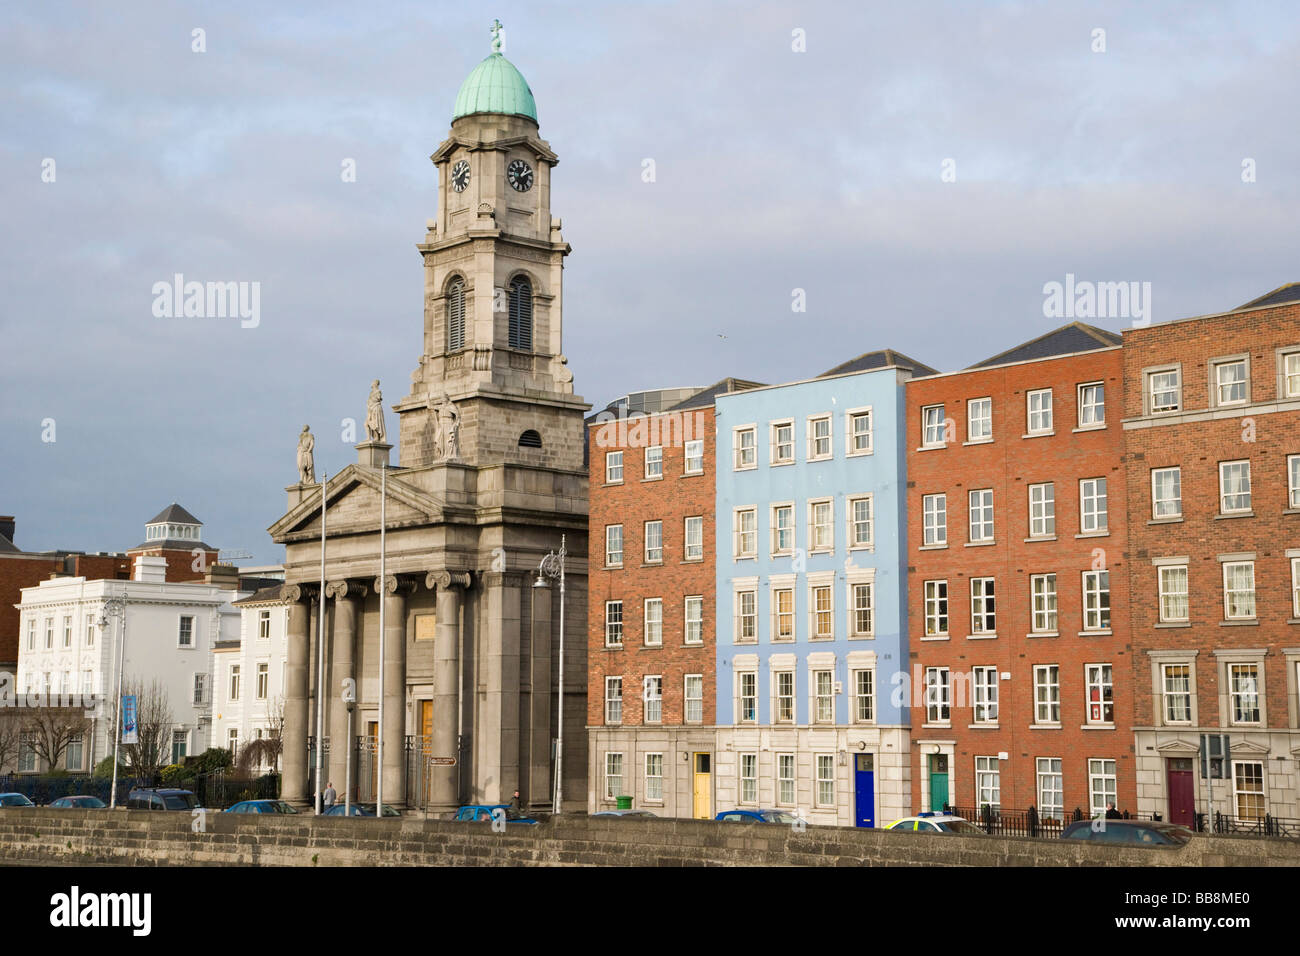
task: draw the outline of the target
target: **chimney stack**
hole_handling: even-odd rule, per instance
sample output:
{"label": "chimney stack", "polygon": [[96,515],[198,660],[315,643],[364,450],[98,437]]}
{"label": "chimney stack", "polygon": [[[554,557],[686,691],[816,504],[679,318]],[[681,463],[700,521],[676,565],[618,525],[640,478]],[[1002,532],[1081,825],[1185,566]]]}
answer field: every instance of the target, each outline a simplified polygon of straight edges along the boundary
{"label": "chimney stack", "polygon": [[0,535],[6,538],[13,544],[15,531],[15,518],[11,515],[8,516],[0,515]]}
{"label": "chimney stack", "polygon": [[149,583],[166,583],[167,559],[160,556],[148,556],[140,555],[135,560],[133,581]]}
{"label": "chimney stack", "polygon": [[239,590],[239,570],[235,565],[215,563],[209,566],[205,576],[205,583],[226,590]]}

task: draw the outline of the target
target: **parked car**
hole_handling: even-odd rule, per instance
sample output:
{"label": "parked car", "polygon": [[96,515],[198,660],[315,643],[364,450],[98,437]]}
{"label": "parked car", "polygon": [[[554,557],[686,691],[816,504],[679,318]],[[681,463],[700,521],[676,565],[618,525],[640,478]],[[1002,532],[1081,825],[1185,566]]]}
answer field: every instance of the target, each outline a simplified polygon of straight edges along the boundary
{"label": "parked car", "polygon": [[985,830],[970,821],[955,815],[936,812],[922,812],[915,816],[902,818],[887,825],[886,830],[902,832],[955,833],[965,835],[987,835]]}
{"label": "parked car", "polygon": [[225,813],[248,814],[296,814],[300,812],[286,801],[275,799],[257,799],[239,802],[226,809]]}
{"label": "parked car", "polygon": [[657,815],[651,811],[642,809],[618,809],[601,811],[590,815],[594,817],[626,817],[657,818]]}
{"label": "parked car", "polygon": [[1108,844],[1138,845],[1181,846],[1196,834],[1187,827],[1167,822],[1105,819],[1096,821],[1086,820],[1071,824],[1062,832],[1061,840],[1078,840]]}
{"label": "parked car", "polygon": [[198,803],[194,793],[187,790],[172,788],[134,788],[128,793],[127,809],[138,809],[164,811],[191,811],[198,808]]}
{"label": "parked car", "polygon": [[4,793],[0,795],[0,807],[35,807],[34,803],[24,795],[20,793]]}
{"label": "parked car", "polygon": [[506,822],[530,825],[537,824],[537,820],[522,814],[511,805],[468,805],[460,807],[457,812],[455,820],[461,822],[491,822],[494,818],[493,812],[498,809],[504,811]]}
{"label": "parked car", "polygon": [[[343,803],[337,803],[328,809],[323,811],[322,815],[334,816],[371,817],[376,817],[376,803],[352,803],[349,808]],[[401,813],[390,805],[385,804],[383,810],[383,818],[400,817]]]}
{"label": "parked car", "polygon": [[799,817],[787,811],[768,809],[749,810],[745,809],[737,809],[718,813],[714,821],[731,822],[753,822],[792,825],[804,822]]}
{"label": "parked car", "polygon": [[47,805],[51,808],[101,809],[107,808],[107,804],[97,797],[88,795],[72,795],[58,798]]}

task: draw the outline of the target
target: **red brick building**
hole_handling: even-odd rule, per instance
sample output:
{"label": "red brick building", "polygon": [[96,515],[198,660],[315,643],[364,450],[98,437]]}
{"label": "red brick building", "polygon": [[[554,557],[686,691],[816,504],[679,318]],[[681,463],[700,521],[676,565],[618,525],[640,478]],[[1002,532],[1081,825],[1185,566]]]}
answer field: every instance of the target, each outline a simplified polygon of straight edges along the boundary
{"label": "red brick building", "polygon": [[174,502],[147,523],[145,541],[128,550],[127,554],[131,561],[140,556],[160,556],[167,560],[166,580],[171,582],[202,581],[208,568],[218,561],[219,551],[202,541],[202,523],[184,508]]}
{"label": "red brick building", "polygon": [[715,594],[714,528],[715,470],[714,401],[717,395],[754,384],[728,378],[663,411],[647,415],[599,416],[588,425],[590,484],[589,643],[588,649],[589,811],[614,808],[617,796],[632,796],[635,807],[649,809],[661,816],[693,816],[696,774],[710,775],[714,750]]}
{"label": "red brick building", "polygon": [[[1296,692],[1300,678],[1300,284],[1292,284],[1233,311],[1125,331],[1123,425],[1129,462],[1131,639],[1133,649],[1138,809],[1184,823],[1206,810],[1212,788],[1214,809],[1234,825],[1252,825],[1266,816],[1299,819],[1300,709]],[[1220,779],[1203,779],[1200,766],[1201,734],[1229,735],[1229,753]]]}
{"label": "red brick building", "polygon": [[1034,807],[1042,819],[1093,813],[1113,801],[1121,811],[1137,809],[1132,727],[1133,702],[1126,547],[1128,489],[1123,468],[1124,433],[1120,423],[1123,369],[1119,335],[1075,322],[962,371],[907,382],[910,681],[913,798],[916,810],[941,809],[944,803],[972,815],[985,803],[1008,811]]}

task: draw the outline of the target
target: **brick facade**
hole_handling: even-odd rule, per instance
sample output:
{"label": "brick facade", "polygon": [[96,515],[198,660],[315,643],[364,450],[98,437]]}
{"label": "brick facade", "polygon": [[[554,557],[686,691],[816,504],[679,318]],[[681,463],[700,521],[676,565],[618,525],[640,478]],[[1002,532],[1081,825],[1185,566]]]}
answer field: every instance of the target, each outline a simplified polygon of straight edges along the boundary
{"label": "brick facade", "polygon": [[[1294,303],[1131,329],[1124,334],[1124,423],[1129,470],[1132,623],[1140,809],[1186,819],[1192,797],[1197,813],[1206,810],[1206,784],[1198,770],[1201,733],[1229,733],[1233,766],[1226,778],[1214,782],[1215,809],[1236,818],[1250,818],[1258,809],[1275,816],[1300,817],[1296,766],[1300,756],[1300,715],[1297,708],[1297,680],[1300,675],[1300,613],[1296,612],[1291,558],[1300,556],[1300,500],[1288,492],[1288,456],[1300,455],[1300,383],[1293,379],[1288,393],[1283,364],[1287,350],[1300,350],[1300,304]],[[1162,500],[1173,468],[1178,468],[1180,508],[1156,515],[1152,470],[1162,470]],[[1249,461],[1249,504],[1235,484],[1220,488],[1220,464]],[[1225,575],[1245,583],[1253,569],[1253,594],[1234,601],[1231,616],[1225,593]],[[1152,374],[1178,372],[1178,394],[1153,398]],[[1162,567],[1170,569],[1163,614],[1159,582]],[[1222,392],[1215,365],[1225,362]],[[1244,387],[1232,383],[1244,371]]]}
{"label": "brick facade", "polygon": [[[1120,415],[1123,365],[1118,347],[915,379],[907,383],[909,610],[913,760],[912,774],[914,809],[941,809],[944,771],[947,775],[947,803],[965,809],[978,806],[975,765],[982,756],[985,770],[996,767],[1002,809],[1040,808],[1037,759],[1058,760],[1062,810],[1089,812],[1093,799],[1090,761],[1114,761],[1094,768],[1114,772],[1116,805],[1122,810],[1135,808],[1135,778],[1131,729],[1133,705],[1125,545],[1127,529]],[[1084,626],[1084,573],[1109,571],[1110,627]],[[1106,533],[1083,531],[1080,481],[1106,478]],[[996,718],[977,723],[968,678],[975,668],[995,668]],[[923,685],[928,667],[948,667],[951,710],[947,721],[928,715]],[[971,578],[993,578],[993,637],[973,632]],[[1055,574],[1056,619],[1035,630],[1031,608],[1031,577]],[[1056,668],[1060,720],[1037,719],[1035,665]],[[1054,531],[1031,536],[1029,485],[1052,483]],[[971,541],[970,492],[992,490],[993,541]],[[1105,387],[1104,427],[1080,427],[1079,385],[1099,382]],[[947,634],[927,631],[926,581],[947,581]],[[946,494],[946,544],[926,546],[924,497]],[[1112,720],[1089,695],[1085,668],[1090,664],[1111,666]],[[1051,432],[1029,437],[1028,391],[1051,389]],[[950,423],[947,443],[924,448],[922,407],[941,404]],[[971,438],[968,402],[991,398],[992,438]]]}

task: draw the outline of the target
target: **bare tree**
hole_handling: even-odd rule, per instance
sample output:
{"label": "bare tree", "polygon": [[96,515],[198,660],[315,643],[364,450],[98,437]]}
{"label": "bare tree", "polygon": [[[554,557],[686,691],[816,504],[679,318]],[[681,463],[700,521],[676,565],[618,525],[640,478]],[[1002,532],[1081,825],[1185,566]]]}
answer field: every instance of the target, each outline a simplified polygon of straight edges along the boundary
{"label": "bare tree", "polygon": [[0,774],[9,773],[18,755],[20,742],[22,737],[22,723],[13,707],[2,707],[0,711]]}
{"label": "bare tree", "polygon": [[137,744],[122,745],[130,771],[137,777],[150,777],[169,762],[171,739],[174,726],[174,720],[166,687],[157,679],[147,685],[135,678],[127,683],[126,695],[134,695],[137,699]]}
{"label": "bare tree", "polygon": [[283,696],[277,696],[268,700],[266,708],[267,737],[251,739],[240,748],[237,766],[240,773],[244,775],[251,773],[253,769],[268,763],[273,773],[278,770],[278,762],[282,752],[282,739],[285,705]]}
{"label": "bare tree", "polygon": [[22,716],[21,731],[26,735],[32,749],[49,770],[58,768],[70,743],[78,737],[84,739],[90,727],[83,708],[67,707],[45,707],[26,711]]}

